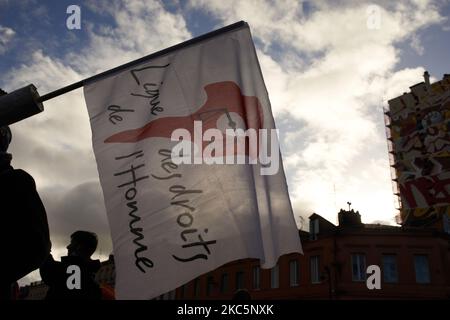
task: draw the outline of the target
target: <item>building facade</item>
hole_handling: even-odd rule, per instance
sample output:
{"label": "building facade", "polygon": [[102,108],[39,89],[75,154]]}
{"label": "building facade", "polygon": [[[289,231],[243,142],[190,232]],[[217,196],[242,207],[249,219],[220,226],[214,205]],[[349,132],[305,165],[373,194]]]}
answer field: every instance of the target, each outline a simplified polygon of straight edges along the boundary
{"label": "building facade", "polygon": [[[334,299],[338,300],[359,299],[450,299],[450,236],[442,230],[434,228],[402,227],[371,224],[362,224],[358,212],[340,210],[339,215],[339,225],[336,226],[317,214],[310,216],[310,233],[299,231],[305,255],[291,254],[280,257],[277,266],[269,270],[260,269],[259,260],[249,259],[235,261],[195,279],[176,290],[176,299],[223,299],[230,300],[238,289],[247,289],[253,299]],[[369,265],[376,265],[380,267],[381,289],[369,290],[366,284],[366,270]]]}
{"label": "building facade", "polygon": [[[392,226],[376,224],[363,224],[359,213],[352,210],[348,211],[341,210],[338,214],[339,223],[337,226],[316,214],[310,216],[310,232],[299,231],[304,253],[303,255],[295,253],[281,256],[275,268],[262,270],[258,259],[246,259],[230,262],[189,282],[182,286],[157,298],[163,300],[231,300],[238,289],[248,290],[252,299],[274,299],[278,300],[315,299],[349,300],[356,299],[450,299],[450,235],[442,228],[436,227]],[[96,278],[104,290],[114,287],[115,272],[113,255],[103,262]],[[38,282],[21,288],[21,299],[44,299],[47,288],[44,283]],[[379,266],[380,270],[381,289],[368,289],[366,282],[367,277],[366,268],[371,265]]]}
{"label": "building facade", "polygon": [[411,87],[409,92],[388,101],[390,110],[385,110],[385,120],[387,128],[387,135],[391,166],[391,174],[393,181],[394,193],[398,198],[400,212],[398,222],[407,225],[429,225],[438,222],[446,224],[448,229],[450,211],[450,75],[446,74],[441,81],[430,84],[430,75],[425,71],[424,81]]}

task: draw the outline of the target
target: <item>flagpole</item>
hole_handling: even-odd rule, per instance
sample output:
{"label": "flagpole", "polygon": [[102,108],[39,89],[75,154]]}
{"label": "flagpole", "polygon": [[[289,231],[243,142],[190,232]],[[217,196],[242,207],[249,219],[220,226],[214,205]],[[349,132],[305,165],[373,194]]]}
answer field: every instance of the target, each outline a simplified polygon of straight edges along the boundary
{"label": "flagpole", "polygon": [[190,46],[214,37],[224,33],[232,31],[249,25],[244,21],[240,21],[235,23],[186,41],[170,47],[135,60],[106,71],[69,85],[46,94],[38,98],[39,103],[46,101],[84,86],[85,85],[122,71],[151,59],[153,59],[167,54],[174,51]]}

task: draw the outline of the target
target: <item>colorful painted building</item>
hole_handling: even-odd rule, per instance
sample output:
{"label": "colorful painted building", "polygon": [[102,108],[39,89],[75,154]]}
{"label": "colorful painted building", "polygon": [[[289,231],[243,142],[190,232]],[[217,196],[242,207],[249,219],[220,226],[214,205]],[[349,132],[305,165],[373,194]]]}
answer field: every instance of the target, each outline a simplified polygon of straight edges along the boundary
{"label": "colorful painted building", "polygon": [[444,224],[448,228],[450,213],[450,141],[449,137],[450,127],[450,75],[446,74],[441,81],[430,84],[429,73],[425,72],[424,77],[425,81],[410,87],[411,91],[388,101],[389,110],[385,110],[385,119],[387,130],[388,145],[392,170],[391,174],[393,180],[394,192],[398,198],[400,212],[398,222],[407,225],[417,225]]}

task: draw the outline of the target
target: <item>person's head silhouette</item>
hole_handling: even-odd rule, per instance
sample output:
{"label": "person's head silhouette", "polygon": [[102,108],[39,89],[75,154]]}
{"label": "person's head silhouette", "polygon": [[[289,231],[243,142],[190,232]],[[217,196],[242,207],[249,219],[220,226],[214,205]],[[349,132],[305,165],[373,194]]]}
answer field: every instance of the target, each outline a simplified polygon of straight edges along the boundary
{"label": "person's head silhouette", "polygon": [[97,247],[98,242],[97,235],[94,233],[86,231],[75,231],[71,236],[71,241],[67,248],[68,252],[68,256],[79,256],[88,260],[95,251]]}
{"label": "person's head silhouette", "polygon": [[247,289],[238,289],[234,294],[232,300],[251,300],[251,296]]}
{"label": "person's head silhouette", "polygon": [[9,127],[7,126],[3,126],[1,127],[0,128],[0,152],[1,152],[5,153],[7,150],[11,141],[12,137],[11,131]]}

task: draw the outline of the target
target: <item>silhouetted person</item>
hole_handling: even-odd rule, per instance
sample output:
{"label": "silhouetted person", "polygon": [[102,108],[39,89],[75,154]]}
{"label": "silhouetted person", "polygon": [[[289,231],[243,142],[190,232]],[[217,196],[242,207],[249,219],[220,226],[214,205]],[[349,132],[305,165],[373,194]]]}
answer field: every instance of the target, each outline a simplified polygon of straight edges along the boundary
{"label": "silhouetted person", "polygon": [[232,298],[232,300],[251,300],[251,296],[247,289],[238,289],[234,294]]}
{"label": "silhouetted person", "polygon": [[[0,284],[0,299],[11,299],[11,285],[32,271],[39,268],[48,255],[51,247],[46,212],[41,200],[37,192],[34,179],[23,170],[15,169],[11,166],[12,155],[7,152],[12,136],[9,127],[3,125],[0,129],[0,210],[1,214],[0,233],[0,255],[1,259]],[[0,95],[5,94],[0,89]]]}
{"label": "silhouetted person", "polygon": [[[50,254],[40,269],[41,278],[49,287],[47,294],[46,299],[78,299],[97,300],[101,299],[101,291],[99,286],[95,280],[95,275],[101,266],[100,261],[89,258],[96,250],[98,241],[95,233],[84,231],[76,231],[71,236],[71,242],[67,247],[68,255],[61,258],[61,262],[56,262]],[[72,268],[69,266],[79,266],[79,273]],[[77,281],[76,276],[79,276],[79,287],[76,286]]]}

